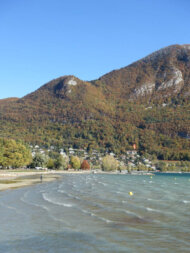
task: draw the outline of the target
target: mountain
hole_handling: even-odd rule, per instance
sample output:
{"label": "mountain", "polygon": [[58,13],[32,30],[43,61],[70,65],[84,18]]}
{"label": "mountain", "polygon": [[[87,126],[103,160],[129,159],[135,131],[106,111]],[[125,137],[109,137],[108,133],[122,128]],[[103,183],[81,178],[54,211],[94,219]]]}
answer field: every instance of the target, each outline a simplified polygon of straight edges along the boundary
{"label": "mountain", "polygon": [[100,78],[100,81],[104,83],[112,90],[113,88],[118,90],[122,96],[128,99],[135,100],[143,100],[144,102],[151,101],[156,102],[163,101],[167,101],[167,97],[173,98],[180,96],[184,98],[190,96],[190,88],[189,84],[190,76],[190,45],[185,45],[181,46],[177,45],[173,45],[162,49],[122,69],[111,72]]}
{"label": "mountain", "polygon": [[14,98],[10,99],[0,100],[0,136],[18,139],[22,139],[30,143],[48,146],[53,145],[60,147],[64,146],[68,147],[72,146],[77,148],[82,147],[90,149],[94,148],[99,149],[106,149],[119,153],[124,152],[128,149],[131,149],[133,144],[136,143],[138,150],[143,153],[147,152],[156,156],[161,159],[175,159],[190,160],[190,143],[189,139],[190,133],[190,105],[189,101],[190,95],[190,45],[173,45],[157,51],[142,59],[126,67],[111,72],[94,81],[83,81],[74,76],[65,76],[55,79],[44,85],[34,92],[20,99]]}

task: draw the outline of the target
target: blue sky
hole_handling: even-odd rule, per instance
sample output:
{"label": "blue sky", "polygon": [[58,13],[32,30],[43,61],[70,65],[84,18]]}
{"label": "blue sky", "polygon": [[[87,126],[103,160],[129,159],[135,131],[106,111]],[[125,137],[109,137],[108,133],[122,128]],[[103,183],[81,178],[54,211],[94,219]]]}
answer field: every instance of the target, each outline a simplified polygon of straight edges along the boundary
{"label": "blue sky", "polygon": [[72,74],[83,80],[93,80],[110,71],[116,69],[123,67],[141,58],[154,51],[166,46],[173,44],[190,44],[190,35],[189,31],[190,23],[190,0],[184,0],[72,0],[0,0],[0,94],[0,98],[13,97],[21,97],[35,90],[45,83],[60,76]]}

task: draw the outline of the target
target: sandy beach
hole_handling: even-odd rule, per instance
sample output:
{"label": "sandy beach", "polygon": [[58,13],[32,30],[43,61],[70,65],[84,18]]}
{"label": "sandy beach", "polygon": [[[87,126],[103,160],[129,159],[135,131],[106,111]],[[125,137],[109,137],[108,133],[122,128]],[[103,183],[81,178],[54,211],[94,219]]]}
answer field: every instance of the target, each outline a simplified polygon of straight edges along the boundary
{"label": "sandy beach", "polygon": [[[0,191],[4,190],[17,188],[31,185],[39,183],[49,182],[52,181],[59,179],[63,174],[69,174],[73,173],[77,174],[85,174],[90,172],[88,171],[72,171],[74,170],[66,171],[57,171],[53,170],[49,171],[21,171],[17,170],[13,171],[5,170],[1,170],[0,173]],[[41,181],[41,177],[42,175],[42,179]]]}

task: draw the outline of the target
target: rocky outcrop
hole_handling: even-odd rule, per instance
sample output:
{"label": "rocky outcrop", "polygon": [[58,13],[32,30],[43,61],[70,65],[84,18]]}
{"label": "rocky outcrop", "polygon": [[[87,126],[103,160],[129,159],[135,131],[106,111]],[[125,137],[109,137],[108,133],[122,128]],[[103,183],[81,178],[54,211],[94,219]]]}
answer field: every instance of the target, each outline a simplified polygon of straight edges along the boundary
{"label": "rocky outcrop", "polygon": [[[170,80],[162,82],[160,86],[156,89],[159,91],[159,90],[163,90],[169,88],[174,88],[174,92],[179,92],[181,89],[183,82],[184,82],[182,73],[179,69],[175,68],[173,70],[173,76]],[[165,76],[167,76],[167,73],[165,73]]]}
{"label": "rocky outcrop", "polygon": [[135,89],[134,92],[133,96],[137,97],[142,96],[149,94],[151,94],[155,89],[155,83],[146,83],[140,86],[140,87]]}

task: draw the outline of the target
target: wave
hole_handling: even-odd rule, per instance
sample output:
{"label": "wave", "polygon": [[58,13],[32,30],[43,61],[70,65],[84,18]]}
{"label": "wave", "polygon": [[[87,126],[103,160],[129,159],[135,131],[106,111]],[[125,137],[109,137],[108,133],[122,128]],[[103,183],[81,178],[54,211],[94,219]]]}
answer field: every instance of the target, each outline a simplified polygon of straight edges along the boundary
{"label": "wave", "polygon": [[124,192],[118,191],[117,191],[114,193],[120,194],[124,194]]}
{"label": "wave", "polygon": [[80,198],[72,194],[66,193],[66,192],[62,190],[59,190],[56,192],[61,193],[62,193],[66,196],[73,199],[78,200],[82,200]]}
{"label": "wave", "polygon": [[58,193],[61,193],[67,196],[68,196],[70,195],[66,192],[62,190],[57,190]]}
{"label": "wave", "polygon": [[109,185],[100,181],[98,181],[98,183],[104,186],[105,186]]}
{"label": "wave", "polygon": [[81,211],[86,214],[89,214],[91,216],[95,216],[95,214],[89,211],[82,209],[78,209]]}
{"label": "wave", "polygon": [[160,202],[163,200],[157,199],[148,198],[147,200],[149,201]]}
{"label": "wave", "polygon": [[59,219],[53,215],[51,213],[50,209],[47,207],[46,206],[31,202],[26,201],[24,198],[21,198],[21,201],[28,205],[35,206],[35,207],[45,209],[43,210],[47,211],[47,215],[53,220],[57,222],[60,222],[64,224],[69,228],[72,228],[72,226],[67,222],[65,220]]}
{"label": "wave", "polygon": [[190,201],[186,200],[181,201],[186,204],[190,203]]}
{"label": "wave", "polygon": [[6,208],[12,210],[18,214],[25,215],[27,215],[25,213],[20,211],[16,208],[8,205],[1,201],[0,204],[1,206]]}
{"label": "wave", "polygon": [[45,193],[43,193],[42,196],[44,200],[52,204],[66,207],[73,207],[73,204],[67,203],[63,203],[52,199],[48,197],[47,197]]}
{"label": "wave", "polygon": [[125,213],[128,214],[129,214],[136,217],[140,219],[142,219],[142,217],[134,212],[128,210],[124,210]]}
{"label": "wave", "polygon": [[146,207],[146,210],[151,212],[155,212],[162,213],[162,211],[160,210],[155,209],[148,207]]}
{"label": "wave", "polygon": [[49,212],[49,211],[48,207],[44,206],[45,205],[40,205],[35,203],[26,201],[25,199],[21,197],[20,200],[26,204],[31,206],[35,206],[36,207],[41,208]]}
{"label": "wave", "polygon": [[95,213],[92,212],[85,209],[77,208],[78,210],[88,215],[96,218],[107,223],[109,223],[114,222],[110,220],[95,214]]}
{"label": "wave", "polygon": [[107,223],[111,223],[114,222],[110,220],[103,217],[97,216],[96,217],[101,220],[106,222]]}

